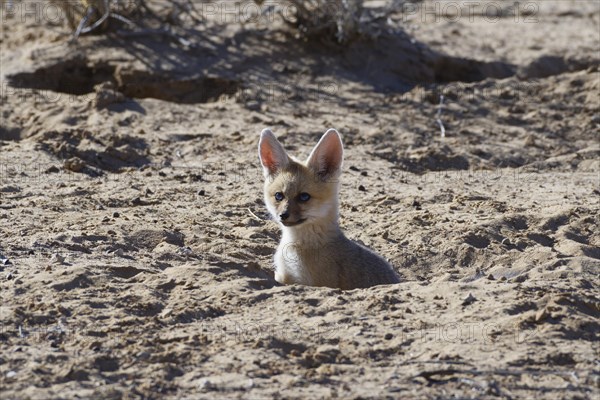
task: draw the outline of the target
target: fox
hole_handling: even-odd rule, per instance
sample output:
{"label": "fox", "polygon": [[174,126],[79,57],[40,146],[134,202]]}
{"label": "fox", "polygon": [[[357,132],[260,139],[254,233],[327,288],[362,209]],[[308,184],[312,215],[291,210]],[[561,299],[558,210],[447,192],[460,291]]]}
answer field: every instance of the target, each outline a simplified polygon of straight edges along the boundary
{"label": "fox", "polygon": [[274,256],[275,280],[284,285],[294,284],[350,290],[378,285],[399,283],[400,279],[392,266],[383,258],[368,248],[347,238],[339,227],[339,179],[342,171],[343,155],[343,141],[337,130],[330,129],[323,135],[304,162],[288,154],[271,130],[267,128],[261,132],[258,147],[259,157],[264,176],[264,202],[269,213],[280,226],[283,235]]}

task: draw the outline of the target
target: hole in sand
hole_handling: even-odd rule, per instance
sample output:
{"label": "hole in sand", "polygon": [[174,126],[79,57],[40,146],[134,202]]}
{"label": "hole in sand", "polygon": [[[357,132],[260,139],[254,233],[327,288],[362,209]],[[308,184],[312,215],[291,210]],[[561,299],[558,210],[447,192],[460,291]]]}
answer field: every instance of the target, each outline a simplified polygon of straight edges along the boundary
{"label": "hole in sand", "polygon": [[21,88],[45,90],[76,95],[82,95],[94,92],[94,86],[102,82],[113,80],[114,68],[107,64],[88,65],[87,61],[82,58],[75,58],[67,60],[61,61],[51,65],[39,68],[33,72],[25,72],[7,76],[10,86]]}
{"label": "hole in sand", "polygon": [[78,57],[39,68],[32,72],[19,73],[8,76],[10,86],[17,88],[44,90],[75,95],[82,95],[94,93],[94,86],[104,82],[111,82],[118,91],[131,98],[154,98],[171,102],[189,104],[213,102],[218,100],[223,95],[234,95],[240,87],[239,82],[219,77],[188,77],[183,78],[170,75],[166,72],[158,71],[116,70],[115,66],[104,63],[92,63],[84,58]]}

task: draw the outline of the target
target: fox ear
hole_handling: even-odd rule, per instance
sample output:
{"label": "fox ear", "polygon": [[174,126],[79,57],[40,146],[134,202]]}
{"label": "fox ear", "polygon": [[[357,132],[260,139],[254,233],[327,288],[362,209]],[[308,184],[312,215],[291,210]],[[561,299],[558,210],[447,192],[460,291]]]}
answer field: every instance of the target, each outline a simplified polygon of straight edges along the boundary
{"label": "fox ear", "polygon": [[276,138],[270,129],[265,129],[261,132],[259,144],[259,156],[265,177],[276,174],[280,170],[286,167],[289,163],[289,157],[280,143]]}
{"label": "fox ear", "polygon": [[322,137],[311,153],[308,158],[307,165],[316,172],[317,176],[322,179],[330,178],[336,176],[340,172],[343,160],[343,147],[340,135],[335,129],[329,129]]}

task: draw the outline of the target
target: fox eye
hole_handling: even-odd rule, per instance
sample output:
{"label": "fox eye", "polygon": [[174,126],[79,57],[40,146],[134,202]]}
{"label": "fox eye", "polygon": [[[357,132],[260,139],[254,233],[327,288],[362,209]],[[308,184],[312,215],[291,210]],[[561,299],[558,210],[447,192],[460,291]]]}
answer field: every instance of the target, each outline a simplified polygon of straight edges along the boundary
{"label": "fox eye", "polygon": [[306,193],[307,192],[302,192],[298,197],[299,201],[304,202],[308,201],[311,197],[310,194]]}
{"label": "fox eye", "polygon": [[284,195],[280,192],[276,192],[274,196],[276,201],[282,201],[284,199]]}

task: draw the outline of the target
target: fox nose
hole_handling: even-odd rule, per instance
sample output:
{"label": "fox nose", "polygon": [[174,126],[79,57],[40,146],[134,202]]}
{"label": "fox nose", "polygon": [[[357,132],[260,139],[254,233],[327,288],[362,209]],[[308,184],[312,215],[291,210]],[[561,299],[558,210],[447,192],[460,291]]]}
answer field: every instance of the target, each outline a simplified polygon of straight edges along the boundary
{"label": "fox nose", "polygon": [[287,212],[285,212],[281,214],[280,213],[280,217],[282,221],[287,219],[289,216],[290,215],[289,212],[285,211]]}

